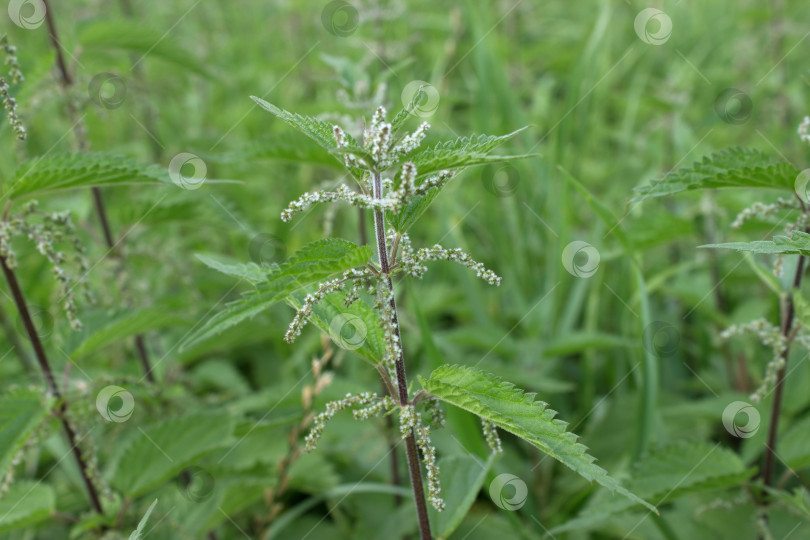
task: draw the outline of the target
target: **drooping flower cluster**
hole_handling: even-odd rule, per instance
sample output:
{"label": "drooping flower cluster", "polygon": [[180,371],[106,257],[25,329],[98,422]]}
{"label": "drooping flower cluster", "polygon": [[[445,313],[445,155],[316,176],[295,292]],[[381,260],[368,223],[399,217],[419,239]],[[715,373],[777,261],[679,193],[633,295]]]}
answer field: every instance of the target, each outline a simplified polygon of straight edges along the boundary
{"label": "drooping flower cluster", "polygon": [[777,327],[772,325],[764,319],[758,319],[745,324],[731,326],[721,333],[721,338],[728,339],[734,336],[749,333],[757,337],[763,344],[772,348],[774,357],[767,365],[765,376],[760,386],[750,397],[753,402],[758,403],[768,394],[769,389],[775,385],[778,372],[785,364],[784,354],[788,346],[788,340]]}
{"label": "drooping flower cluster", "polygon": [[88,272],[90,267],[85,255],[85,248],[77,235],[69,211],[48,213],[37,211],[37,201],[32,201],[26,205],[21,213],[0,222],[0,255],[11,269],[17,266],[17,258],[12,245],[12,239],[16,236],[23,236],[34,244],[38,252],[46,258],[52,266],[53,271],[59,285],[60,302],[71,326],[75,330],[79,330],[82,326],[78,317],[77,298],[77,288],[87,301],[93,300],[86,280],[73,278],[67,268],[69,262],[68,256],[57,248],[57,244],[66,243],[72,246],[72,262],[76,272],[83,277]]}
{"label": "drooping flower cluster", "polygon": [[316,416],[312,422],[311,430],[305,439],[307,453],[314,450],[325,429],[326,423],[334,417],[337,412],[354,407],[362,407],[362,409],[354,410],[353,415],[355,419],[367,419],[380,414],[394,407],[396,403],[388,396],[380,397],[371,391],[358,394],[347,394],[343,399],[327,403],[324,411]]}
{"label": "drooping flower cluster", "polygon": [[16,136],[20,140],[25,140],[27,133],[17,112],[17,102],[10,94],[10,85],[21,83],[24,79],[17,56],[17,51],[15,47],[9,43],[5,34],[0,37],[0,46],[5,56],[5,63],[8,67],[7,78],[4,76],[0,76],[0,100],[6,112],[7,119],[13,130]]}
{"label": "drooping flower cluster", "polygon": [[408,405],[400,409],[400,430],[403,440],[415,433],[417,445],[421,453],[426,472],[428,495],[427,493],[428,502],[438,511],[444,510],[445,504],[441,496],[441,487],[439,477],[440,472],[437,464],[436,451],[430,440],[430,428],[423,423],[421,413],[416,412],[413,405]]}
{"label": "drooping flower cluster", "polygon": [[786,199],[779,197],[775,203],[767,204],[760,202],[756,202],[749,207],[742,210],[731,224],[731,228],[740,228],[747,221],[754,218],[765,220],[773,216],[778,211],[784,209],[799,209],[799,202],[795,199]]}
{"label": "drooping flower cluster", "polygon": [[496,428],[495,424],[482,418],[481,421],[484,435],[489,446],[493,453],[500,454],[503,452],[501,441]]}

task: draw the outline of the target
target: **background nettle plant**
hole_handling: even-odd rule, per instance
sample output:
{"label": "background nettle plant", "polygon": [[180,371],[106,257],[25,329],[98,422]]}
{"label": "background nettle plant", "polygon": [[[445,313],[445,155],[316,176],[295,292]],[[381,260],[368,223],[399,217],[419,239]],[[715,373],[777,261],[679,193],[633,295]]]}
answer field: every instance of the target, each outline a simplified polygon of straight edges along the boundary
{"label": "background nettle plant", "polygon": [[[339,345],[345,339],[334,332],[333,320],[346,314],[358,315],[366,331],[378,328],[373,342],[357,352],[377,369],[390,395],[381,397],[372,392],[346,395],[343,399],[326,403],[326,410],[316,417],[306,441],[307,450],[313,451],[329,420],[344,409],[353,409],[353,417],[361,420],[398,411],[400,434],[406,445],[407,462],[422,539],[432,538],[426,499],[437,511],[445,510],[436,451],[430,440],[431,427],[444,424],[436,403],[442,401],[480,416],[486,441],[494,453],[502,449],[496,428],[504,429],[525,440],[585,477],[655,511],[654,507],[622,487],[601,468],[549,408],[501,379],[474,367],[448,364],[437,369],[426,379],[419,377],[423,389],[412,395],[407,375],[393,278],[403,274],[420,279],[426,273],[428,261],[453,261],[472,269],[480,279],[497,286],[502,279],[460,249],[444,249],[440,244],[415,250],[407,232],[456,173],[468,167],[531,157],[527,155],[495,155],[490,152],[523,130],[500,136],[471,136],[421,148],[430,125],[423,121],[412,133],[402,133],[403,126],[426,95],[421,87],[410,103],[389,122],[384,106],[377,108],[358,142],[339,126],[286,111],[254,96],[255,103],[307,136],[344,163],[347,176],[356,182],[359,192],[341,184],[336,191],[306,193],[281,212],[284,222],[318,203],[341,202],[373,211],[377,257],[368,246],[359,246],[345,240],[326,238],[304,247],[281,266],[256,268],[250,265],[229,265],[206,262],[214,269],[253,281],[255,288],[211,319],[185,343],[188,348],[254,315],[278,301],[285,301],[297,309],[284,340],[293,342],[308,321],[330,334]],[[426,423],[416,405],[423,401],[430,406],[431,423]],[[442,538],[453,530],[439,531]],[[419,463],[421,457],[427,487]]]}
{"label": "background nettle plant", "polygon": [[310,540],[434,538],[438,540],[790,540],[810,538],[810,305],[805,277],[810,250],[810,123],[805,55],[810,4],[780,0],[731,10],[727,1],[660,2],[655,6],[603,1],[345,0],[111,0],[6,0],[0,11],[0,333],[0,540]]}
{"label": "background nettle plant", "polygon": [[[719,336],[724,340],[750,333],[772,350],[772,358],[759,376],[759,385],[748,397],[756,405],[771,397],[767,439],[761,473],[761,489],[751,492],[754,502],[759,505],[759,524],[761,537],[768,535],[768,504],[772,498],[781,420],[785,381],[788,371],[788,358],[793,342],[810,352],[810,305],[801,292],[807,257],[810,253],[810,170],[800,171],[791,164],[754,149],[733,148],[707,157],[690,167],[675,171],[639,190],[636,201],[692,190],[712,188],[748,188],[764,195],[770,190],[792,193],[792,198],[779,197],[772,204],[758,201],[740,212],[731,224],[732,228],[739,229],[749,220],[756,220],[770,225],[770,231],[782,228],[783,233],[770,240],[708,244],[700,247],[729,249],[748,254],[763,254],[773,256],[772,275],[768,275],[756,262],[750,262],[757,270],[757,274],[779,300],[780,321],[778,327],[763,318],[727,327]],[[798,127],[799,139],[804,142],[810,142],[807,134],[810,118],[805,117]],[[787,279],[783,279],[784,256],[792,256],[791,271]],[[749,405],[749,425],[754,414],[758,425],[759,413]]]}

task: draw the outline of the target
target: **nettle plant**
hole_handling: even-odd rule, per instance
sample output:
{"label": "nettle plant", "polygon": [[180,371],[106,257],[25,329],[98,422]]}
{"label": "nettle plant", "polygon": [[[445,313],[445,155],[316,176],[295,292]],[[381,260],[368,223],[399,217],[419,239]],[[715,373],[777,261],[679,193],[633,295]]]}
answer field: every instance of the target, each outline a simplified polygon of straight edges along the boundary
{"label": "nettle plant", "polygon": [[[424,147],[423,142],[430,125],[423,123],[410,133],[401,130],[424,95],[421,88],[409,105],[388,122],[384,107],[377,108],[358,142],[339,126],[286,111],[254,96],[255,103],[309,137],[337,158],[356,186],[341,185],[333,191],[306,192],[280,214],[285,222],[316,204],[340,202],[372,211],[375,231],[374,248],[335,238],[325,238],[307,245],[281,265],[228,264],[203,257],[208,266],[251,282],[254,287],[209,320],[192,336],[186,346],[207,339],[283,300],[297,310],[284,338],[292,343],[309,322],[328,334],[341,347],[352,350],[377,370],[389,395],[380,396],[373,392],[351,394],[330,403],[315,419],[305,444],[311,451],[326,428],[326,422],[344,409],[352,409],[356,420],[395,413],[404,442],[421,538],[431,538],[428,503],[438,511],[445,509],[436,454],[430,438],[431,430],[443,425],[442,402],[479,416],[487,443],[495,454],[501,451],[497,428],[513,433],[585,477],[655,511],[653,507],[630,492],[598,465],[547,404],[496,376],[471,366],[446,364],[433,371],[428,378],[418,377],[422,388],[414,392],[408,379],[394,285],[397,276],[423,278],[429,261],[453,261],[468,267],[489,284],[498,285],[501,278],[462,250],[437,245],[416,249],[407,233],[450,180],[467,167],[531,157],[527,155],[494,156],[491,152],[523,130],[500,136],[471,136]],[[444,538],[450,531],[439,531]]]}
{"label": "nettle plant", "polygon": [[[784,479],[776,484],[775,473],[779,463],[778,440],[786,422],[790,422],[790,430],[805,429],[800,421],[783,411],[783,395],[788,374],[788,358],[793,344],[810,351],[810,305],[800,291],[810,250],[810,169],[800,170],[790,163],[755,149],[732,148],[705,157],[693,166],[674,171],[638,190],[633,202],[687,191],[720,188],[744,188],[766,196],[769,192],[780,195],[767,202],[759,201],[742,210],[731,224],[731,228],[740,230],[748,221],[756,221],[773,231],[782,230],[770,240],[708,244],[702,248],[729,249],[744,253],[753,273],[778,297],[780,318],[777,324],[761,318],[726,328],[719,336],[724,340],[746,334],[754,336],[773,353],[761,373],[753,373],[757,386],[748,399],[757,405],[770,399],[770,411],[761,469],[755,476],[760,489],[750,490],[755,502],[763,507],[758,523],[762,537],[770,537],[767,527],[767,503],[776,500],[787,501],[792,496],[780,489],[785,485]],[[756,412],[752,406],[727,408],[722,419],[727,429],[735,436],[746,438],[753,437],[760,423],[750,415]],[[810,143],[810,117],[805,117],[797,129],[801,141]],[[751,255],[765,255],[773,259],[770,270],[754,259]],[[742,420],[734,418],[740,410],[749,417]],[[797,492],[797,500],[804,496],[801,487]]]}

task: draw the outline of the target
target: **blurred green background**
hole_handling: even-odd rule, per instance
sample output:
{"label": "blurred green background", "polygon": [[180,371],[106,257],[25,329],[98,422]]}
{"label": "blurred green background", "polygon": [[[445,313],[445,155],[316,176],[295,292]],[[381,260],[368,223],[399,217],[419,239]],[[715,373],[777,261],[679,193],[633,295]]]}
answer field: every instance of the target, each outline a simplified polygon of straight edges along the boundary
{"label": "blurred green background", "polygon": [[[778,303],[740,255],[695,249],[709,242],[764,238],[770,228],[751,224],[736,232],[728,224],[759,195],[742,192],[694,194],[627,205],[633,188],[727,146],[757,147],[803,168],[805,152],[795,128],[808,111],[806,55],[810,4],[783,1],[699,2],[550,1],[364,1],[342,6],[322,1],[152,1],[127,2],[78,0],[51,4],[66,56],[77,83],[65,98],[59,87],[46,25],[31,30],[4,23],[28,80],[14,90],[30,139],[21,145],[4,126],[0,175],[8,182],[21,160],[74,150],[66,99],[78,104],[92,150],[122,154],[165,167],[182,151],[204,160],[207,181],[196,190],[140,187],[104,190],[111,221],[128,260],[123,275],[108,258],[92,268],[89,278],[100,301],[84,315],[89,329],[105,320],[105,309],[154,306],[171,317],[146,335],[161,387],[145,384],[128,342],[101,347],[78,359],[67,377],[79,425],[104,468],[115,459],[115,443],[135,426],[175,413],[228,414],[235,423],[234,440],[245,439],[224,461],[210,456],[199,463],[213,479],[217,496],[190,503],[168,485],[136,499],[126,515],[135,522],[154,498],[161,498],[148,538],[259,537],[268,530],[267,490],[276,485],[289,429],[301,418],[301,388],[312,383],[310,359],[325,353],[318,332],[309,327],[295,347],[281,341],[293,311],[281,305],[192,350],[179,351],[177,343],[220,305],[246,288],[200,264],[195,253],[218,253],[240,261],[279,262],[323,233],[359,241],[358,212],[348,207],[318,208],[285,225],[278,213],[302,192],[340,181],[340,173],[311,144],[250,101],[253,94],[288,110],[332,120],[351,130],[380,103],[399,111],[408,83],[429,82],[439,99],[428,142],[474,133],[503,134],[531,124],[505,151],[539,153],[535,159],[468,170],[452,182],[411,234],[415,244],[461,247],[504,277],[500,288],[490,287],[456,265],[435,263],[424,280],[398,282],[406,359],[412,376],[428,374],[436,359],[479,366],[536,393],[569,422],[604,468],[621,478],[649,445],[694,441],[737,449],[747,467],[759,464],[765,430],[743,442],[728,435],[720,420],[725,405],[755,389],[771,351],[751,341],[720,342],[719,329],[762,316],[778,321]],[[279,538],[395,538],[415,531],[409,502],[396,509],[391,494],[342,494],[335,486],[390,482],[384,424],[357,423],[345,416],[331,423],[316,453],[298,460],[283,494]],[[453,538],[540,538],[577,515],[597,489],[506,435],[506,452],[492,470],[516,475],[529,486],[528,501],[517,513],[499,509],[484,488]],[[667,536],[667,526],[630,510],[557,538],[755,538],[753,508],[738,488],[680,498],[662,518],[679,526],[676,536]],[[61,375],[75,340],[53,306],[50,270],[32,254],[22,278],[32,302],[50,313],[52,358]],[[27,461],[27,472],[37,478],[48,471],[62,512],[80,511],[85,503],[70,464],[58,464],[59,436],[50,435],[39,458]],[[377,374],[339,348],[330,366],[335,378],[313,406],[351,391],[379,389]],[[97,390],[113,381],[134,393],[138,406],[131,422],[101,426],[92,403]],[[47,208],[72,209],[95,261],[104,254],[89,194],[84,191],[40,201]],[[454,428],[434,433],[441,455],[484,454],[480,436]],[[801,362],[786,383],[786,416],[793,418],[809,407],[810,370]],[[573,241],[587,242],[598,254],[598,269],[588,278],[566,271],[564,249]],[[771,523],[774,538],[810,536],[806,519],[776,508]],[[612,231],[570,181],[574,177],[621,221]],[[10,356],[0,363],[0,377],[9,384],[31,384],[22,366]],[[640,292],[631,259],[616,238],[617,231],[628,235],[647,287]],[[55,520],[37,532],[8,538],[63,538],[68,524]],[[660,18],[634,29],[638,13],[655,6],[672,22],[670,34]],[[14,333],[13,306],[5,296],[0,301]],[[572,268],[595,262],[579,253]]]}

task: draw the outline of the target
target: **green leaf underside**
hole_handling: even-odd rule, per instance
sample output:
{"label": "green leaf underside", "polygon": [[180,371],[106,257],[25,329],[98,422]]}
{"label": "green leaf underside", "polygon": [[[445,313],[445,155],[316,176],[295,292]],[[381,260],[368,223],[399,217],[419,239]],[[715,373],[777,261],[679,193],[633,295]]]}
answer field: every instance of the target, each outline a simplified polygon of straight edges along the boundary
{"label": "green leaf underside", "polygon": [[[419,180],[443,170],[459,169],[483,164],[512,161],[538,156],[534,154],[514,155],[491,155],[487,153],[508,141],[528,127],[524,127],[506,135],[498,136],[476,135],[439,143],[408,158],[417,168],[417,185]],[[397,232],[405,232],[420,218],[443,189],[433,189],[423,196],[414,197],[407,206],[395,214],[390,211],[386,212],[386,220]]]}
{"label": "green leaf underside", "polygon": [[14,457],[45,418],[50,410],[53,400],[45,398],[41,393],[35,390],[24,388],[18,388],[5,393],[0,399],[0,478],[4,475]]}
{"label": "green leaf underside", "polygon": [[122,444],[122,448],[114,458],[109,480],[112,485],[128,497],[140,496],[170,480],[186,468],[204,456],[228,442],[233,429],[233,418],[223,413],[203,413],[168,419],[133,431],[131,438]]}
{"label": "green leaf underside", "polygon": [[[343,163],[342,156],[336,152],[337,146],[334,136],[334,125],[315,118],[290,112],[280,108],[256,96],[251,96],[252,100],[263,109],[269,112],[314,141],[320,146],[334,155],[335,159]],[[346,132],[344,138],[348,147],[356,147],[359,153],[359,144]],[[350,168],[352,175],[357,179],[362,179],[363,173],[359,169]]]}
{"label": "green leaf underside", "polygon": [[[347,308],[344,304],[344,294],[339,292],[328,295],[320,302],[313,307],[313,313],[309,320],[316,327],[326,334],[338,345],[345,348],[342,344],[341,335],[334,335],[342,330],[352,334],[356,331],[364,332],[364,337],[356,348],[349,335],[342,336],[348,338],[348,348],[363,358],[373,363],[381,362],[384,356],[385,344],[384,335],[379,323],[379,314],[362,298]],[[285,301],[292,307],[296,309],[301,307],[305,292],[300,292],[289,295]],[[332,325],[334,320],[342,315],[341,321],[345,323]],[[346,322],[353,326],[344,328]]]}
{"label": "green leaf underside", "polygon": [[789,163],[777,160],[760,150],[741,148],[730,148],[703,158],[701,162],[696,162],[692,166],[668,173],[663,178],[654,180],[649,184],[636,189],[637,194],[631,202],[678,193],[689,190],[712,188],[737,187],[766,188],[793,191],[796,179],[800,171]]}
{"label": "green leaf underside", "polygon": [[55,509],[55,494],[52,488],[45,483],[26,480],[19,480],[11,484],[8,490],[0,498],[0,532],[12,530],[29,529],[41,522],[50,519]]}
{"label": "green leaf underside", "polygon": [[369,246],[359,246],[343,239],[327,238],[306,245],[276,269],[268,272],[266,280],[256,284],[255,288],[242,294],[241,298],[228,304],[223,311],[219,312],[207,321],[184,342],[180,349],[186,349],[262,312],[274,304],[284,300],[295,291],[313,283],[321,281],[334,275],[368,263],[373,255],[373,249]]}
{"label": "green leaf underside", "polygon": [[100,153],[79,153],[71,155],[49,156],[32,160],[21,165],[16,172],[15,177],[2,187],[0,200],[11,201],[44,193],[72,189],[123,184],[148,183],[166,183],[170,181],[166,170],[155,166],[146,166],[128,158]]}
{"label": "green leaf underside", "polygon": [[[685,494],[731,488],[742,484],[756,472],[756,468],[747,468],[737,454],[716,444],[697,442],[680,441],[675,443],[653,447],[632,469],[628,488],[642,497],[659,505],[669,502]],[[624,500],[597,496],[583,509],[579,516],[553,529],[551,533],[556,533],[589,528],[598,525],[611,516],[632,508],[634,504]]]}
{"label": "green leaf underside", "polygon": [[255,263],[237,263],[227,262],[214,256],[202,254],[196,254],[196,258],[210,268],[232,277],[245,280],[251,283],[255,284],[266,280],[271,269],[267,267],[263,267]]}
{"label": "green leaf underside", "polygon": [[491,151],[513,138],[528,127],[524,127],[510,133],[499,136],[478,134],[443,142],[416,152],[409,160],[413,162],[417,170],[418,178],[423,178],[439,171],[495,162],[533,157],[537,157],[536,153],[514,156],[506,156],[488,155]]}
{"label": "green leaf underside", "polygon": [[657,512],[653,506],[623,487],[603,469],[595,464],[595,458],[589,455],[585,446],[577,442],[577,435],[566,431],[567,423],[554,418],[556,412],[548,408],[546,404],[535,400],[533,394],[526,393],[498,377],[471,367],[454,365],[446,365],[435,370],[427,380],[419,378],[426,391],[446,402],[457,406],[492,422],[501,428],[525,440],[547,454],[561,462],[589,481],[594,481],[634,502],[645,506],[652,511]]}
{"label": "green leaf underside", "polygon": [[740,252],[748,252],[760,254],[810,255],[810,234],[800,231],[793,231],[791,237],[781,236],[775,236],[772,241],[733,242],[729,243],[711,244],[699,246],[703,248],[714,248],[731,249]]}

